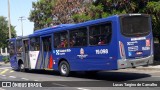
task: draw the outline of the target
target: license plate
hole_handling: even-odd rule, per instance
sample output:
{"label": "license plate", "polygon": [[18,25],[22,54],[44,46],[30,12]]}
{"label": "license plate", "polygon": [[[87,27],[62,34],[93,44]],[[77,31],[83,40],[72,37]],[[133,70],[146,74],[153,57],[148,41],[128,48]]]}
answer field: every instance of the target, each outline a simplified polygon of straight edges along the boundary
{"label": "license plate", "polygon": [[143,53],[141,52],[136,52],[137,55],[141,55]]}
{"label": "license plate", "polygon": [[144,63],[144,61],[137,61],[136,64],[140,64]]}

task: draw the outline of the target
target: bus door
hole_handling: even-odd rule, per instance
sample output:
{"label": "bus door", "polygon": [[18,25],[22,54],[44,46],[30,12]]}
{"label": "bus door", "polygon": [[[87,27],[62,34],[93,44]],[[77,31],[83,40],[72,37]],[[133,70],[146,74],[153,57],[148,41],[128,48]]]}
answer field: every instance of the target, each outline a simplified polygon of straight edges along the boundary
{"label": "bus door", "polygon": [[41,68],[43,69],[47,68],[52,69],[52,46],[51,48],[52,44],[51,41],[52,43],[52,39],[51,35],[49,36],[45,36],[41,37],[41,43],[42,41],[41,46],[42,60]]}
{"label": "bus door", "polygon": [[23,41],[23,51],[24,55],[23,53],[24,64],[25,68],[29,68],[30,64],[29,66],[29,43],[28,39],[24,40]]}

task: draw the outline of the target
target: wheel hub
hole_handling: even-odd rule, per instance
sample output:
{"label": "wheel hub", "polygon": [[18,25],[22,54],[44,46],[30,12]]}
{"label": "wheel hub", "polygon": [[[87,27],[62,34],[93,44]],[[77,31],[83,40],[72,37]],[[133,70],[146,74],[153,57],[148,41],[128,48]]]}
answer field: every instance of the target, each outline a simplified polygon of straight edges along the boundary
{"label": "wheel hub", "polygon": [[67,72],[67,67],[64,63],[61,67],[61,70],[63,74],[66,74]]}

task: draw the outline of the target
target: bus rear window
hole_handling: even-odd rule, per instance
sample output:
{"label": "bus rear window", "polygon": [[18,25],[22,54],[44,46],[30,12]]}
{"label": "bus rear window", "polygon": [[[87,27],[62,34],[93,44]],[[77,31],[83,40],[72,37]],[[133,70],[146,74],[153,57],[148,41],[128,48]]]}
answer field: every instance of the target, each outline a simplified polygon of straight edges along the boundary
{"label": "bus rear window", "polygon": [[136,37],[145,36],[149,34],[150,32],[150,28],[149,17],[145,16],[123,16],[125,17],[122,16],[120,20],[121,20],[121,32],[124,36],[129,37]]}

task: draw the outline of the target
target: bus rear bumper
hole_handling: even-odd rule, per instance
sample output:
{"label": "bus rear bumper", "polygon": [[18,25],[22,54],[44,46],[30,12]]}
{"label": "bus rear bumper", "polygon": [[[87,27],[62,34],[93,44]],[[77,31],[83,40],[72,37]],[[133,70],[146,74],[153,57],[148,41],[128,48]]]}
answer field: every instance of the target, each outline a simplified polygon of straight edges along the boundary
{"label": "bus rear bumper", "polygon": [[119,59],[117,63],[118,63],[118,69],[125,68],[138,67],[136,66],[148,65],[153,63],[154,56],[152,55],[144,58],[137,59],[131,60],[133,59]]}

